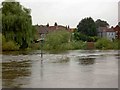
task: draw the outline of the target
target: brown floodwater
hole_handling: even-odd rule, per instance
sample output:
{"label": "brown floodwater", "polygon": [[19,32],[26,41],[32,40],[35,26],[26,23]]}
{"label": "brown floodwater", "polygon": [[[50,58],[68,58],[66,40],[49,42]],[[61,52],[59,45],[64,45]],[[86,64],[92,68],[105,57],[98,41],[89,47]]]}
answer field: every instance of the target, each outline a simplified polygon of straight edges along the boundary
{"label": "brown floodwater", "polygon": [[[118,88],[118,57],[119,59],[118,51],[111,50],[107,51],[91,50],[93,51],[87,50],[72,50],[65,53],[55,54],[51,54],[47,53],[43,55],[43,59],[41,59],[40,54],[41,53],[38,49],[38,51],[30,52],[5,52],[2,56],[2,87],[5,88]],[[41,65],[41,60],[43,60],[43,62]]]}

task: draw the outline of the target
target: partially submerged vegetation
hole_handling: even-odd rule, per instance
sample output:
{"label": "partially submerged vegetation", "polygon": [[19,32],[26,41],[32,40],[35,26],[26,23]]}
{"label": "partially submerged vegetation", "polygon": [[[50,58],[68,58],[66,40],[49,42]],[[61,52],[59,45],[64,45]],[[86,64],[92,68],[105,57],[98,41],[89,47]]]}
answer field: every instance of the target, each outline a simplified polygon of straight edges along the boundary
{"label": "partially submerged vegetation", "polygon": [[96,49],[105,50],[113,49],[117,50],[120,49],[119,45],[120,41],[120,40],[117,40],[111,41],[106,38],[102,38],[96,41],[98,42],[95,42],[95,45]]}
{"label": "partially submerged vegetation", "polygon": [[[81,49],[79,50],[84,50],[88,49],[87,46],[87,42],[85,41],[79,40],[81,41],[75,41],[74,39],[70,41],[70,35],[71,33],[67,31],[64,31],[60,30],[62,31],[57,31],[50,33],[47,35],[46,36],[45,41],[42,43],[38,42],[40,43],[36,43],[30,44],[32,45],[24,50],[38,50],[42,49],[46,51],[53,52],[61,52],[69,50],[76,50]],[[94,41],[95,46],[94,44],[94,49],[107,50],[111,49],[112,51],[112,49],[116,50],[120,49],[119,45],[120,43],[120,41],[118,40],[111,41],[105,38],[102,38],[98,39],[95,43]],[[19,47],[20,47],[19,44],[18,44],[13,41],[6,41],[5,37],[4,36],[3,34],[2,39],[2,48],[5,52],[6,50],[9,51],[13,51],[20,50]],[[43,44],[43,47],[41,47],[41,44]]]}
{"label": "partially submerged vegetation", "polygon": [[57,31],[50,33],[46,36],[46,41],[45,39],[44,48],[43,46],[44,50],[53,51],[61,51],[70,50],[81,49],[85,49],[86,45],[85,46],[85,42],[81,41],[72,41],[70,35],[71,37],[71,33],[67,31],[64,31],[60,30],[62,31]]}

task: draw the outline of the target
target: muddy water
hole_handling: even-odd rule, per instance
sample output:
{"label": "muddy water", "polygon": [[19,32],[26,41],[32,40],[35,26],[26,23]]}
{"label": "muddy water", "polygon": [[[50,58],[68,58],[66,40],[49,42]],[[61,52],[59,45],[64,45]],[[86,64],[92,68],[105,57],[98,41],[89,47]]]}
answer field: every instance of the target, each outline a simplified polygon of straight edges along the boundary
{"label": "muddy water", "polygon": [[40,51],[36,51],[28,53],[20,53],[14,54],[16,53],[7,54],[7,53],[2,56],[2,87],[4,88],[6,87],[15,88],[117,88],[118,86],[118,60],[119,56],[118,55],[118,51],[88,51],[84,51],[76,50],[74,51],[69,51],[65,53],[61,54],[44,54],[43,59],[43,64],[41,64]]}

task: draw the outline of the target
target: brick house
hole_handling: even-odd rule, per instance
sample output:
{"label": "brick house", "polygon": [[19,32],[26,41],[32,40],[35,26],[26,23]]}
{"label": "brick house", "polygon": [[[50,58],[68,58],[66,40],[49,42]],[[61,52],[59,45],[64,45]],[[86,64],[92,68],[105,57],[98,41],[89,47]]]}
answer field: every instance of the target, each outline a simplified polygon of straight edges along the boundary
{"label": "brick house", "polygon": [[108,28],[106,27],[99,27],[97,30],[98,36],[101,37],[105,37],[106,36],[106,32],[104,31]]}
{"label": "brick house", "polygon": [[120,39],[120,26],[118,25],[115,27],[108,28],[106,27],[99,27],[98,30],[98,36],[100,37],[104,37],[109,39],[110,40],[116,39]]}
{"label": "brick house", "polygon": [[42,25],[37,25],[35,26],[37,30],[37,35],[39,39],[46,36],[46,34],[56,31],[61,30],[65,30],[69,32],[71,32],[73,31],[69,28],[65,26],[59,25],[54,26],[56,25],[52,26]]}
{"label": "brick house", "polygon": [[116,39],[120,39],[120,26],[117,25],[114,29],[114,30],[116,33]]}
{"label": "brick house", "polygon": [[109,28],[105,30],[106,36],[106,38],[112,41],[116,38],[116,33],[113,27],[112,27],[110,28]]}

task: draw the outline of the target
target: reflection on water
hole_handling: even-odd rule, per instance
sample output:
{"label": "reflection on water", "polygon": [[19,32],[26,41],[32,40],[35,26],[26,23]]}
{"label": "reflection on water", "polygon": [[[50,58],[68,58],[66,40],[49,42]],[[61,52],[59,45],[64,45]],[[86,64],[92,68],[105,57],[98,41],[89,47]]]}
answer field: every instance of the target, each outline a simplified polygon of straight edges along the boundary
{"label": "reflection on water", "polygon": [[[81,51],[77,50],[75,51],[70,51],[69,53],[65,54],[44,54],[43,59],[40,58],[40,51],[35,52],[27,54],[24,55],[23,53],[19,55],[20,54],[17,54],[3,55],[2,66],[2,86],[5,87],[25,88],[102,88],[114,88],[118,87],[118,66],[118,58],[117,51]],[[41,65],[41,60],[43,60],[43,62]]]}
{"label": "reflection on water", "polygon": [[[25,61],[18,62],[16,61],[8,62],[3,62],[2,65],[2,74],[3,84],[2,82],[3,86],[12,87],[13,87],[17,85],[13,85],[18,83],[14,82],[16,78],[17,79],[20,77],[28,77],[31,73],[29,69],[30,66],[31,68],[31,64],[29,60]],[[18,87],[20,86],[18,85],[16,86]]]}
{"label": "reflection on water", "polygon": [[95,63],[95,58],[81,58],[79,59],[80,63],[80,64],[85,65],[90,65]]}
{"label": "reflection on water", "polygon": [[59,58],[55,58],[57,59],[51,63],[65,63],[69,62],[70,58],[66,56],[63,56]]}
{"label": "reflection on water", "polygon": [[9,55],[21,55],[19,54],[26,55],[31,53],[28,51],[6,51],[2,52],[2,54]]}

